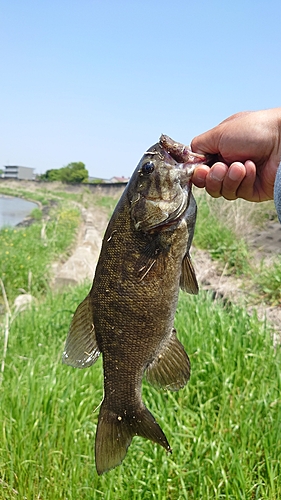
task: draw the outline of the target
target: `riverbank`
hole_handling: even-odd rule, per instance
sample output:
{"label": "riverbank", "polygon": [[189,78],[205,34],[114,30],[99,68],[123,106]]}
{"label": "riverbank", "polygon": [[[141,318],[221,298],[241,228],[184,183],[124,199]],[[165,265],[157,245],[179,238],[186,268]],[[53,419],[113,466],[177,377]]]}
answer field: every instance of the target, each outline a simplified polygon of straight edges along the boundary
{"label": "riverbank", "polygon": [[[274,304],[266,302],[266,297],[258,297],[259,291],[255,283],[256,279],[252,273],[261,274],[257,269],[263,269],[263,273],[273,266],[281,251],[281,225],[273,219],[276,217],[273,201],[260,204],[250,204],[241,200],[230,203],[223,200],[214,200],[204,194],[202,190],[194,190],[198,203],[198,218],[195,237],[194,262],[201,288],[212,290],[215,296],[222,297],[235,302],[244,300],[248,307],[259,304],[258,310],[264,312],[266,308],[270,317],[274,318],[274,324],[279,323],[278,331],[280,331],[280,301]],[[86,279],[92,279],[101,243],[102,234],[105,229],[108,218],[125,186],[115,186],[112,192],[112,186],[102,188],[97,184],[92,191],[82,184],[71,186],[57,182],[53,183],[35,183],[31,181],[24,181],[6,180],[4,185],[0,183],[0,189],[28,197],[40,202],[42,207],[42,225],[46,224],[49,217],[49,211],[59,203],[72,203],[80,212],[82,217],[76,243],[71,252],[69,262],[62,259],[53,263],[53,283],[77,284]],[[237,243],[233,246],[233,238],[229,243],[218,234],[213,238],[212,232],[221,230],[218,226],[214,226],[214,222],[205,222],[205,217],[206,205],[210,214],[217,220],[221,220],[219,225],[223,228],[229,228],[236,233]],[[254,266],[253,271],[248,270],[245,276],[238,268],[238,273],[234,274],[228,264],[229,259],[233,261],[235,270],[235,260],[238,257],[246,270],[249,261]],[[206,232],[207,227],[211,232],[207,238],[207,248],[212,239],[215,247],[205,250],[197,246],[198,230],[202,241],[201,235]],[[21,224],[25,228],[35,220],[29,217]],[[226,264],[222,264],[222,257],[227,250]],[[241,246],[242,252],[247,252],[244,258],[239,255]],[[104,189],[106,193],[114,192],[114,196],[104,195]],[[247,241],[247,251],[245,247],[243,241]]]}
{"label": "riverbank", "polygon": [[[30,291],[36,299],[24,309],[11,307],[9,340],[0,389],[1,404],[0,427],[3,431],[0,449],[0,499],[24,498],[28,494],[47,500],[58,498],[81,498],[88,500],[100,497],[133,498],[150,498],[153,491],[163,497],[175,500],[179,498],[249,498],[255,496],[270,500],[281,495],[280,386],[280,349],[272,343],[272,329],[268,321],[259,321],[256,313],[261,300],[251,312],[248,307],[249,275],[237,275],[240,267],[227,269],[217,257],[226,252],[232,258],[241,243],[240,238],[228,248],[225,233],[210,215],[216,210],[210,201],[208,216],[202,217],[210,200],[202,198],[198,203],[198,230],[208,232],[208,242],[214,233],[211,251],[192,248],[192,257],[200,284],[200,292],[197,297],[181,293],[175,323],[179,338],[189,355],[191,363],[191,378],[187,386],[177,393],[156,389],[150,386],[144,378],[142,391],[145,402],[165,432],[174,451],[168,457],[163,449],[142,438],[134,438],[123,464],[102,477],[96,474],[94,460],[94,442],[98,418],[98,408],[103,397],[103,383],[101,358],[89,370],[76,370],[60,362],[73,312],[88,292],[92,277],[92,266],[84,266],[90,273],[84,284],[73,286],[77,282],[57,284],[53,281],[60,270],[45,265],[39,282],[35,268],[30,281]],[[24,278],[28,284],[28,275],[34,260],[47,256],[50,262],[68,263],[81,245],[100,242],[108,217],[116,201],[108,197],[95,197],[87,192],[73,194],[53,191],[44,195],[46,200],[56,201],[55,210],[50,212],[48,222],[43,218],[27,227],[7,231],[6,246],[0,245],[4,252],[13,252],[23,260],[9,270],[18,276],[20,266],[24,264]],[[50,251],[59,242],[65,245],[55,256]],[[99,233],[92,230],[102,212],[105,216],[100,219]],[[69,227],[78,214],[79,226]],[[225,204],[225,212],[236,206]],[[46,287],[42,290],[35,289],[40,283]],[[71,265],[66,276],[71,276]],[[230,218],[233,227],[233,213]]]}
{"label": "riverbank", "polygon": [[42,205],[27,199],[16,197],[10,195],[0,194],[0,229],[3,227],[13,227],[17,225],[23,221],[36,207]]}

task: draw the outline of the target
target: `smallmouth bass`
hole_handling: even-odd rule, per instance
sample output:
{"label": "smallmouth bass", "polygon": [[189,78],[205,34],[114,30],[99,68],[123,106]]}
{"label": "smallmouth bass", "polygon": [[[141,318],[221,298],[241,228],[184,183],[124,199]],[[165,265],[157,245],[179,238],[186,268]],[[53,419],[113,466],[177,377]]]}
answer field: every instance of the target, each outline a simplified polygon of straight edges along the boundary
{"label": "smallmouth bass", "polygon": [[177,338],[173,324],[180,287],[189,293],[198,294],[198,287],[189,252],[193,237],[196,218],[196,203],[191,191],[191,177],[196,164],[203,163],[206,157],[192,153],[190,149],[162,135],[159,141],[144,153],[117,205],[106,230],[91,290],[77,309],[73,317],[63,353],[63,362],[74,367],[83,368],[91,366],[102,352],[103,356],[104,384],[104,396],[99,415],[95,446],[96,469],[99,475],[121,464],[134,435],[141,436],[159,444],[171,453],[171,448],[164,433],[142,401],[141,394],[142,379],[145,373],[148,381],[153,385],[174,391],[184,387],[190,376],[190,362],[184,348]]}

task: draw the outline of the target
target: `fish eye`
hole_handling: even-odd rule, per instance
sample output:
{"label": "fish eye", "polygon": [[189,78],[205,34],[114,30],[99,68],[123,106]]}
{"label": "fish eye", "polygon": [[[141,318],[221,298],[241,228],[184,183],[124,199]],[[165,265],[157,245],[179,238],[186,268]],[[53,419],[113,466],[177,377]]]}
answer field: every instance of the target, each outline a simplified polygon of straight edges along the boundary
{"label": "fish eye", "polygon": [[142,166],[141,170],[142,174],[151,174],[154,170],[155,166],[154,168],[154,163],[150,161],[146,163]]}

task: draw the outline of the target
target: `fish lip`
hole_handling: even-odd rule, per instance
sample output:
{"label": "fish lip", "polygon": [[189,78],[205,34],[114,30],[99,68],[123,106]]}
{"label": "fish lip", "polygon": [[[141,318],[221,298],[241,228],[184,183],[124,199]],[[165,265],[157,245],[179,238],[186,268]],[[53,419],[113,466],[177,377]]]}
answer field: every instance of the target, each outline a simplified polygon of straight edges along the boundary
{"label": "fish lip", "polygon": [[161,145],[165,152],[169,154],[171,158],[180,164],[191,165],[196,165],[205,164],[208,160],[208,155],[193,152],[190,147],[175,141],[166,135],[162,134],[159,140],[159,144]]}
{"label": "fish lip", "polygon": [[[204,154],[197,153],[193,152],[191,150],[188,152],[188,156],[187,161],[184,161],[183,163],[184,165],[189,164],[193,165],[194,164],[202,164],[206,162],[207,160],[207,156]],[[172,154],[171,156],[173,157]]]}
{"label": "fish lip", "polygon": [[207,157],[206,155],[192,152],[190,152],[188,162],[185,163],[194,164],[203,164],[207,161]]}

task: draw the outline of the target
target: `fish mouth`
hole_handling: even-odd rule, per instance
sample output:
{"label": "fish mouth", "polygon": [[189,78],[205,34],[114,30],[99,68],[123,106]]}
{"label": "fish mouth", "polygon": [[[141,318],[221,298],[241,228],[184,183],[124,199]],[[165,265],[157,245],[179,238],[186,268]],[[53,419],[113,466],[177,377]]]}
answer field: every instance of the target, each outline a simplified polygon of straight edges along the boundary
{"label": "fish mouth", "polygon": [[160,144],[163,148],[170,156],[174,160],[188,170],[188,174],[191,176],[196,166],[203,164],[209,164],[210,160],[210,155],[208,155],[192,152],[191,147],[177,142],[170,138],[169,136],[162,134],[159,140]]}
{"label": "fish mouth", "polygon": [[[188,156],[188,160],[184,162],[179,164],[178,166],[182,171],[183,172],[185,177],[185,181],[188,184],[193,174],[195,169],[200,165],[206,164],[207,159],[205,155],[198,154],[196,153],[190,152]],[[174,159],[172,155],[170,153],[170,156]]]}

